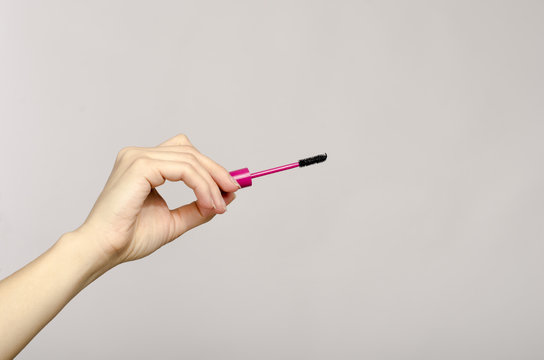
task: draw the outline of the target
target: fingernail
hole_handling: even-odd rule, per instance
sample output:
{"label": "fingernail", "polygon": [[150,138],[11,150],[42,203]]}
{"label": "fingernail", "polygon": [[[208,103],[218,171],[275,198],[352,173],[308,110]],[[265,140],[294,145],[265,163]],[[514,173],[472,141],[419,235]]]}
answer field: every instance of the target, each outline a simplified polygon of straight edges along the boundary
{"label": "fingernail", "polygon": [[215,204],[213,200],[212,201],[212,205],[215,210],[217,209]]}
{"label": "fingernail", "polygon": [[241,187],[239,183],[231,176],[231,182],[235,185],[240,189],[241,189]]}

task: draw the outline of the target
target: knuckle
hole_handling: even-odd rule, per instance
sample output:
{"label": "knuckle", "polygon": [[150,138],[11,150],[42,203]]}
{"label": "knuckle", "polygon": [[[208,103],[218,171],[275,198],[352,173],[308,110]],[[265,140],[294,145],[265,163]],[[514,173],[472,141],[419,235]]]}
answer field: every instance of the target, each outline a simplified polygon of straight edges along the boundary
{"label": "knuckle", "polygon": [[118,153],[117,158],[118,161],[121,161],[129,157],[129,155],[135,151],[135,147],[129,146],[130,147],[125,147],[121,149]]}
{"label": "knuckle", "polygon": [[176,134],[176,139],[181,142],[184,143],[188,143],[189,141],[188,137],[186,137],[188,136],[182,133],[181,133],[177,135]]}
{"label": "knuckle", "polygon": [[187,176],[194,176],[195,172],[196,174],[196,169],[189,163],[183,160],[179,162],[179,170],[180,174],[182,177]]}
{"label": "knuckle", "polygon": [[136,169],[144,169],[150,167],[151,160],[147,158],[143,157],[139,157],[135,159],[132,164]]}
{"label": "knuckle", "polygon": [[128,149],[129,148],[125,147],[120,150],[119,151],[117,155],[117,159],[120,160],[125,157],[128,150]]}

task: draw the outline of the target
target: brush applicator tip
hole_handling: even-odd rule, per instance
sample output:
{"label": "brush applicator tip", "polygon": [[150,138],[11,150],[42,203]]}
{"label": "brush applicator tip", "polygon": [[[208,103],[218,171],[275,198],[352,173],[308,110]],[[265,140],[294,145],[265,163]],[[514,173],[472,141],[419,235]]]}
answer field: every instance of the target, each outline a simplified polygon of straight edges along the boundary
{"label": "brush applicator tip", "polygon": [[323,154],[317,155],[309,158],[303,159],[298,161],[299,165],[299,167],[303,167],[319,163],[324,162],[327,158],[327,154],[325,153]]}

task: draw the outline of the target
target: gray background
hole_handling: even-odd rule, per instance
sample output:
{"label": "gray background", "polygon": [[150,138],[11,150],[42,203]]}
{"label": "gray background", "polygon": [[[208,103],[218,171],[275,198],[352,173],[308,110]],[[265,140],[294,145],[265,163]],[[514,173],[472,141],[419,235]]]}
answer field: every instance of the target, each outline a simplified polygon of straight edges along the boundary
{"label": "gray background", "polygon": [[[255,171],[326,151],[330,156],[325,164],[256,180],[253,188],[243,190],[227,212],[145,259],[119,266],[85,289],[49,324],[19,356],[23,359],[169,358],[202,359],[544,359],[544,264],[543,120],[544,116],[544,2],[536,1],[65,1],[0,1],[0,151],[2,170],[0,180],[0,274],[3,278],[43,252],[63,233],[81,225],[105,183],[118,150],[127,145],[152,146],[182,131],[202,151],[230,170],[246,166]],[[172,207],[194,199],[184,184],[168,184],[160,190]]]}

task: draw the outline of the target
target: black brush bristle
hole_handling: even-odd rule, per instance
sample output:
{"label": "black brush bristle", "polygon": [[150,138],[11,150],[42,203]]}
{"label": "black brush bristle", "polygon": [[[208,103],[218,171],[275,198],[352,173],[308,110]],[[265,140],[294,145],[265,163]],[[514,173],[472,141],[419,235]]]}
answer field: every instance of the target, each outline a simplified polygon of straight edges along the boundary
{"label": "black brush bristle", "polygon": [[323,154],[317,155],[312,157],[300,160],[299,161],[299,167],[303,167],[319,163],[324,162],[327,158],[327,154],[325,153]]}

